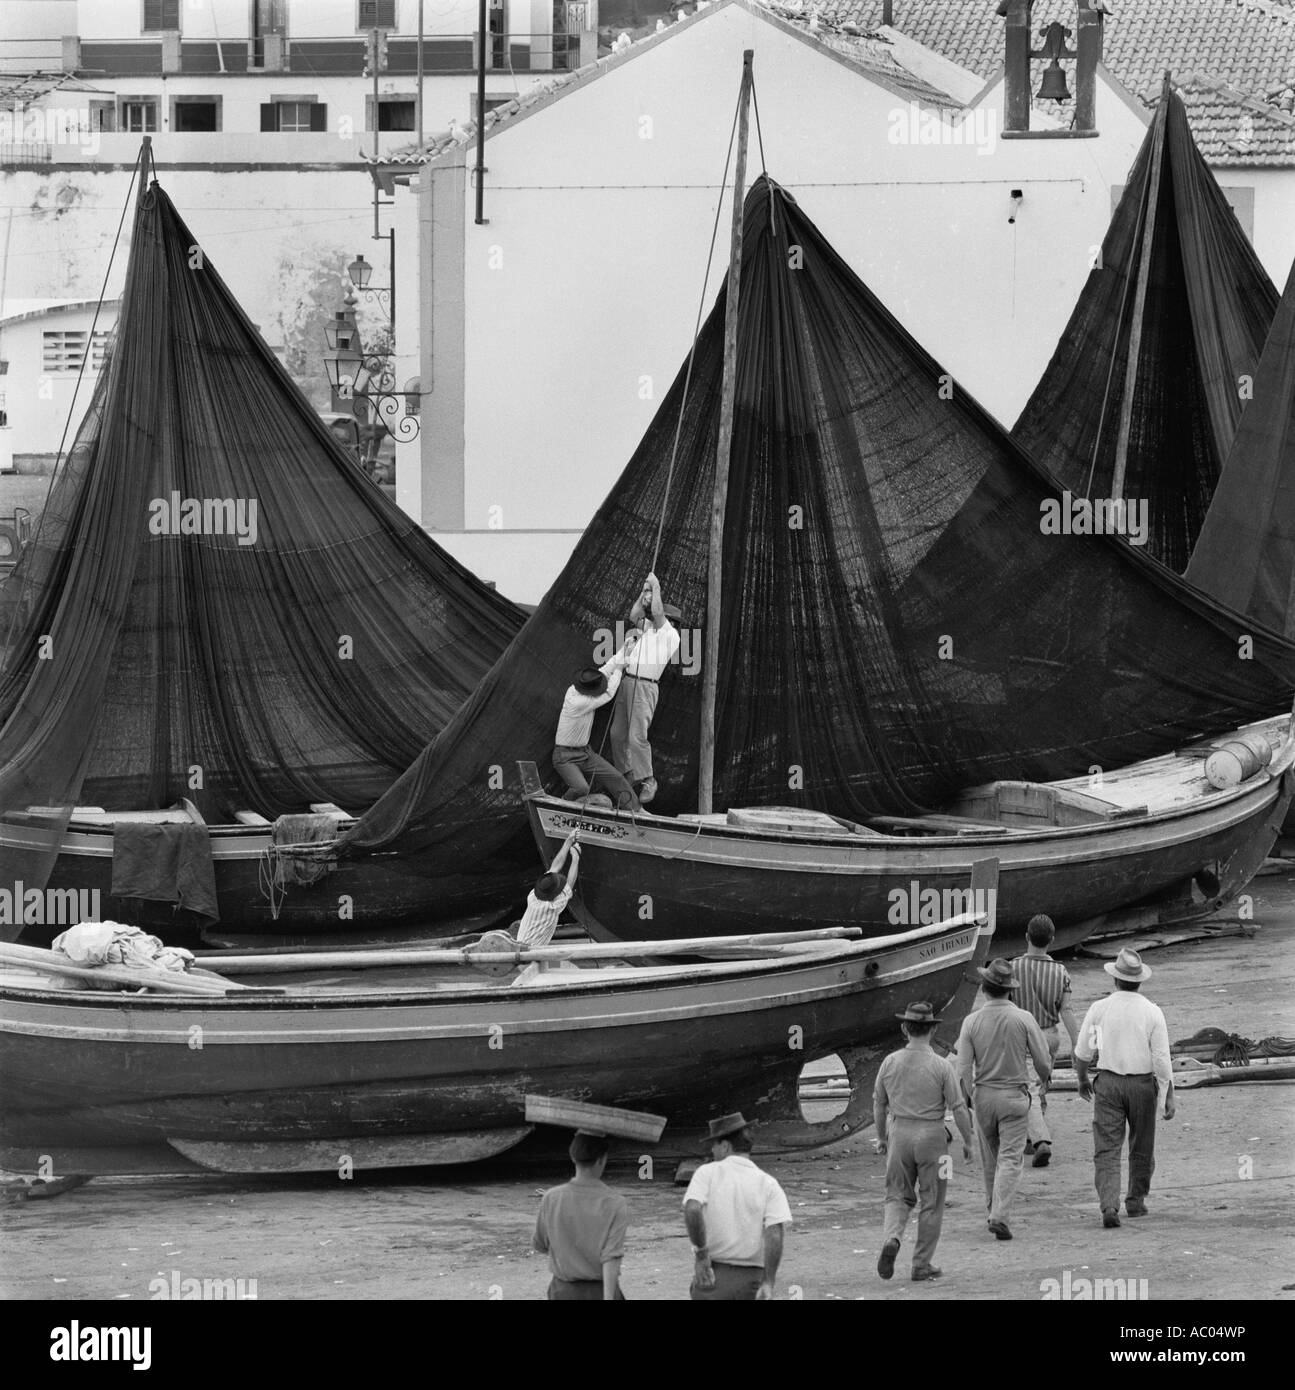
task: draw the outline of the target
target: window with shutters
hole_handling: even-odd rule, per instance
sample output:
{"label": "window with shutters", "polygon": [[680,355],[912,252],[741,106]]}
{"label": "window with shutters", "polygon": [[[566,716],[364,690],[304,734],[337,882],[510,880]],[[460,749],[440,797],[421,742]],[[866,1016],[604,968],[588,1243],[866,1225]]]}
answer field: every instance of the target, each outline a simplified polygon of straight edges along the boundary
{"label": "window with shutters", "polygon": [[90,100],[89,105],[90,127],[92,131],[107,132],[114,132],[117,128],[117,115],[116,102],[112,100]]}
{"label": "window with shutters", "polygon": [[388,29],[396,29],[396,0],[357,0],[357,30]]}
{"label": "window with shutters", "polygon": [[169,31],[176,31],[180,29],[180,0],[143,0],[143,14],[141,32],[145,33]]}
{"label": "window with shutters", "polygon": [[121,107],[120,129],[132,133],[151,133],[157,131],[157,102],[155,98],[130,98],[122,100]]}
{"label": "window with shutters", "polygon": [[7,411],[7,402],[5,392],[0,392],[0,428],[8,428]]}
{"label": "window with shutters", "polygon": [[327,128],[327,109],[326,104],[311,100],[275,100],[261,105],[261,130],[287,132],[325,132]]}
{"label": "window with shutters", "polygon": [[[86,350],[87,336],[86,330],[62,331],[47,331],[42,333],[42,370],[47,373],[70,373],[79,371]],[[94,335],[94,341],[88,366],[89,370],[97,372],[103,369],[110,331],[97,331]]]}
{"label": "window with shutters", "polygon": [[184,96],[172,98],[172,130],[178,133],[214,132],[221,130],[221,99],[217,97]]}

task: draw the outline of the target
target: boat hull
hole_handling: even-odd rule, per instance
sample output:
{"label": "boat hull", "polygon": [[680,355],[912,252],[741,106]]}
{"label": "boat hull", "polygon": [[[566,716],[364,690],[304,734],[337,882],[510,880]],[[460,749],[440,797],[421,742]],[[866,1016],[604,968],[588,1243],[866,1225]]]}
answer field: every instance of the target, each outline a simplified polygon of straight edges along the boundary
{"label": "boat hull", "polygon": [[[103,1171],[103,1160],[77,1159],[93,1152],[203,1153],[202,1145],[274,1146],[337,1141],[323,1166],[336,1168],[349,1154],[348,1144],[389,1138],[519,1131],[528,1092],[658,1113],[669,1121],[661,1152],[687,1151],[713,1114],[739,1109],[762,1122],[763,1144],[792,1147],[827,1142],[865,1123],[870,1110],[869,1070],[898,1040],[894,1015],[915,997],[966,1008],[978,927],[963,923],[902,944],[851,943],[783,961],[738,962],[666,972],[615,970],[616,979],[364,994],[227,995],[215,1001],[0,988],[0,1074],[6,1099],[0,1126],[4,1166],[50,1154],[57,1172]],[[803,1063],[836,1053],[847,1058],[855,1086],[848,1119],[810,1126],[796,1109],[796,1086]],[[188,1170],[193,1160],[176,1157],[173,1170]]]}
{"label": "boat hull", "polygon": [[[482,881],[472,873],[430,881],[412,871],[408,861],[394,853],[340,859],[318,882],[269,890],[270,827],[219,824],[209,829],[219,917],[218,934],[272,936],[285,945],[308,941],[321,935],[354,935],[370,938],[403,928],[417,927],[426,936],[449,936],[471,927],[480,931],[512,920],[527,891],[528,881],[519,879],[513,905],[482,912]],[[169,903],[116,898],[112,895],[113,837],[111,826],[87,828],[74,823],[68,828],[47,884],[52,889],[91,895],[101,917],[159,931],[174,942],[177,928],[199,928]],[[31,923],[22,939],[44,945],[72,922]],[[25,847],[23,827],[0,819],[0,847]],[[499,883],[490,879],[488,899],[498,901]]]}
{"label": "boat hull", "polygon": [[1057,948],[1073,946],[1104,922],[1145,909],[1147,923],[1184,920],[1211,912],[1243,890],[1270,850],[1292,797],[1290,771],[1153,817],[1021,834],[876,838],[780,834],[588,809],[543,794],[527,797],[532,829],[542,858],[548,858],[572,828],[580,829],[582,854],[573,913],[596,939],[647,940],[676,937],[683,922],[714,936],[829,926],[858,926],[873,934],[893,932],[964,909],[972,860],[993,855],[999,862],[996,941],[999,949],[1022,947],[1029,917],[1044,911],[1057,923]]}

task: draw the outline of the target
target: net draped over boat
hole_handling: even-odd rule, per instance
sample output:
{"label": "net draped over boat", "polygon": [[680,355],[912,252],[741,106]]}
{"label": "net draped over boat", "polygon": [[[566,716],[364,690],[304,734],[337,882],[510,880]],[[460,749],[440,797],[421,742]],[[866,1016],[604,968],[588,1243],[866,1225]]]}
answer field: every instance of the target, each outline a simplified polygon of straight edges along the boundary
{"label": "net draped over boat", "polygon": [[[1045,533],[1042,509],[1059,495],[1048,476],[930,357],[847,267],[785,190],[762,178],[745,201],[734,428],[724,538],[715,764],[716,808],[771,803],[816,808],[852,818],[929,808],[964,786],[996,778],[1052,779],[1127,763],[1272,712],[1270,691],[1292,686],[1295,650],[1262,632],[1245,644],[1246,625],[1117,537]],[[535,759],[552,787],[550,755],[563,694],[577,667],[610,654],[605,632],[628,614],[652,556],[658,522],[664,517],[658,571],[665,599],[683,610],[681,658],[666,671],[651,732],[659,814],[695,810],[707,557],[721,391],[724,293],[701,330],[671,486],[666,486],[685,373],[682,369],[641,443],[534,615],[454,720],[343,840],[350,853],[387,846],[405,853],[414,871],[433,877],[476,865],[483,894],[535,872],[514,760]],[[602,747],[603,709],[592,742]]]}
{"label": "net draped over boat", "polygon": [[1295,269],[1293,265],[1254,378],[1253,399],[1247,404],[1185,576],[1191,584],[1267,626],[1295,638],[1295,424]]}
{"label": "net draped over boat", "polygon": [[[1014,437],[1071,492],[1087,498],[1121,496],[1147,502],[1150,526],[1149,553],[1180,574],[1185,570],[1245,404],[1242,378],[1254,373],[1279,296],[1193,139],[1182,100],[1168,91],[1162,97],[1083,291],[1047,368],[1013,429]],[[1122,489],[1114,486],[1128,363],[1135,328],[1140,332]],[[1145,300],[1139,305],[1139,282],[1145,283]]]}
{"label": "net draped over boat", "polygon": [[[323,800],[358,812],[377,798],[457,710],[519,628],[525,615],[440,550],[347,455],[252,326],[167,196],[154,182],[137,206],[126,284],[114,345],[74,444],[56,473],[38,533],[2,593],[13,622],[0,625],[6,660],[0,679],[0,811],[84,804],[124,810],[165,807],[187,796],[210,822],[230,821],[239,809],[273,817]],[[194,507],[211,501],[200,534],[181,534]]]}

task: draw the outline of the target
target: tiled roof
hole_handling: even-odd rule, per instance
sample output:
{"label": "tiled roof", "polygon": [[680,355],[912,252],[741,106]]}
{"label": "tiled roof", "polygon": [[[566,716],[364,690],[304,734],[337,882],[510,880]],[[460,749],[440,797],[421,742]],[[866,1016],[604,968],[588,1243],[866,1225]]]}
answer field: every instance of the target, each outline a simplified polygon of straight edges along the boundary
{"label": "tiled roof", "polygon": [[1198,75],[1188,75],[1174,84],[1185,105],[1197,144],[1207,163],[1215,167],[1264,165],[1283,167],[1295,166],[1295,116],[1250,97],[1211,78]]}
{"label": "tiled roof", "polygon": [[[606,70],[630,60],[671,37],[675,30],[704,20],[706,10],[735,2],[770,16],[770,22],[781,23],[807,39],[815,40],[896,93],[915,101],[955,110],[961,104],[947,93],[906,69],[896,58],[884,38],[859,30],[850,23],[813,25],[809,5],[740,0],[698,0],[690,14],[679,13],[677,21],[634,42],[630,42],[572,73],[559,74],[487,113],[484,126],[488,133],[499,124],[532,111],[567,89],[601,76]],[[476,138],[475,122],[436,134],[424,142],[382,154],[381,165],[423,165]]]}
{"label": "tiled roof", "polygon": [[[1115,78],[1147,105],[1155,104],[1166,68],[1173,74],[1175,86],[1188,74],[1203,74],[1233,91],[1280,109],[1295,95],[1295,6],[1285,0],[1111,0],[1103,34],[1103,62]],[[893,0],[893,28],[989,80],[1002,69],[1005,27],[995,0]],[[849,24],[866,31],[874,31],[882,24],[882,0],[823,0],[822,15],[836,24]],[[1202,103],[1193,115],[1193,130],[1203,147],[1215,145],[1228,135],[1226,120],[1214,105]],[[1031,17],[1033,35],[1055,19],[1074,30],[1075,0],[1036,0]],[[1217,131],[1213,128],[1216,117],[1224,121]]]}

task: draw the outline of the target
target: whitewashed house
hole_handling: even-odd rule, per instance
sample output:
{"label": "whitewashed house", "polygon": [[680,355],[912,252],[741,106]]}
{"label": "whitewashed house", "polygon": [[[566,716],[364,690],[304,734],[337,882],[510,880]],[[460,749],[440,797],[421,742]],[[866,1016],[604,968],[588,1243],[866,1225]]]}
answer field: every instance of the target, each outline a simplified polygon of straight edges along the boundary
{"label": "whitewashed house", "polygon": [[[687,352],[695,322],[744,51],[752,48],[762,144],[769,174],[790,190],[840,253],[929,351],[999,419],[1011,424],[1042,371],[1073,306],[1111,215],[1111,187],[1123,181],[1145,133],[1147,114],[1093,58],[1083,77],[1096,128],[1079,133],[1035,128],[1024,138],[1004,137],[1005,80],[985,83],[914,44],[820,33],[744,0],[721,0],[493,117],[485,136],[484,225],[476,223],[473,145],[446,141],[408,153],[422,224],[417,267],[421,312],[422,432],[417,466],[410,446],[398,468],[399,500],[452,554],[514,598],[535,601],[554,579],[586,523],[629,458]],[[723,230],[705,306],[712,303],[729,256]],[[400,163],[392,161],[385,173],[399,200]],[[751,174],[761,168],[761,145],[752,132]]]}

